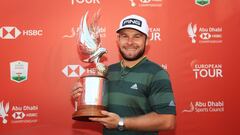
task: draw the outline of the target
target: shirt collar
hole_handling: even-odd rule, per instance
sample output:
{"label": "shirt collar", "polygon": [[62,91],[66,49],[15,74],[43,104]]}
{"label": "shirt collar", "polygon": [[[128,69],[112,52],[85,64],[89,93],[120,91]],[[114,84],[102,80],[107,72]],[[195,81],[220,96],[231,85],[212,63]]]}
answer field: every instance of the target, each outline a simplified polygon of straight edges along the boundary
{"label": "shirt collar", "polygon": [[131,67],[127,67],[123,65],[123,60],[120,61],[120,64],[122,68],[127,68],[131,69],[135,67],[146,60],[147,60],[147,57],[145,56],[143,57],[142,57],[140,61]]}

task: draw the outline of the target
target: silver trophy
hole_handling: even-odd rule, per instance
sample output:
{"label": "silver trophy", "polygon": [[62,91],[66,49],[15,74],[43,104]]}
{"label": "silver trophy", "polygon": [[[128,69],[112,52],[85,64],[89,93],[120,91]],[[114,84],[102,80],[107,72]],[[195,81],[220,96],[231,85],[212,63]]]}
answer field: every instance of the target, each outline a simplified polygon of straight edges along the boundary
{"label": "silver trophy", "polygon": [[93,15],[93,20],[88,26],[87,21],[88,11],[81,19],[81,20],[79,28],[78,51],[80,54],[80,58],[83,62],[91,64],[93,64],[93,68],[87,69],[87,73],[79,78],[82,83],[83,87],[83,92],[81,93],[81,97],[77,100],[75,102],[75,111],[72,116],[73,120],[88,121],[89,116],[90,117],[103,117],[101,110],[105,110],[106,108],[107,103],[106,80],[107,80],[105,76],[104,76],[107,71],[107,69],[105,65],[101,63],[100,64],[100,59],[107,51],[106,49],[101,47],[100,32],[100,26],[99,28],[98,23],[100,16],[99,11]]}

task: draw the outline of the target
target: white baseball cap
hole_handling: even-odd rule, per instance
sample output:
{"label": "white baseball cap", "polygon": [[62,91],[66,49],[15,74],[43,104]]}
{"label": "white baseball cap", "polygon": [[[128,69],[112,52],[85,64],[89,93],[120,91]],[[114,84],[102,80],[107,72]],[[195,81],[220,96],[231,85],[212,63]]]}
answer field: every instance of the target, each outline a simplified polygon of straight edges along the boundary
{"label": "white baseball cap", "polygon": [[148,25],[146,19],[140,16],[134,14],[132,15],[126,16],[126,17],[122,19],[119,25],[119,27],[116,31],[117,33],[121,30],[125,28],[131,28],[137,30],[141,32],[147,36],[148,36],[148,32],[149,30]]}

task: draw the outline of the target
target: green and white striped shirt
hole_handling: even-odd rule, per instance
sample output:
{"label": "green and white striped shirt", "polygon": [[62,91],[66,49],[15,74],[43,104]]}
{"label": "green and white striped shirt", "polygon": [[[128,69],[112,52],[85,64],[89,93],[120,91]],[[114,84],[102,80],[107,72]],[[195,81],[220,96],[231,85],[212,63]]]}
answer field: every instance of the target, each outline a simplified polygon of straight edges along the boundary
{"label": "green and white striped shirt", "polygon": [[[120,62],[109,66],[107,77],[108,79],[107,83],[108,93],[108,111],[113,112],[117,114],[121,117],[128,117],[142,115],[152,112],[155,112],[161,114],[176,114],[175,102],[171,85],[168,74],[163,68],[156,64],[150,61],[145,57],[137,64],[131,68],[123,67]],[[157,135],[159,132],[142,132],[126,130],[127,131],[119,131],[116,129],[104,129],[104,135]]]}

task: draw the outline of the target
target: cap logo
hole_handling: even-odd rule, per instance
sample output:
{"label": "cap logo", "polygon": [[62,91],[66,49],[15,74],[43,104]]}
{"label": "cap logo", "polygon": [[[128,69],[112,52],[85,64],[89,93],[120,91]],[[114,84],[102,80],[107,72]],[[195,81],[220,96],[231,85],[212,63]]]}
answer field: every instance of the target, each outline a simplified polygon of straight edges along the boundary
{"label": "cap logo", "polygon": [[142,21],[138,20],[139,19],[130,18],[125,20],[124,20],[122,24],[122,26],[129,25],[135,25],[141,27],[142,25]]}

